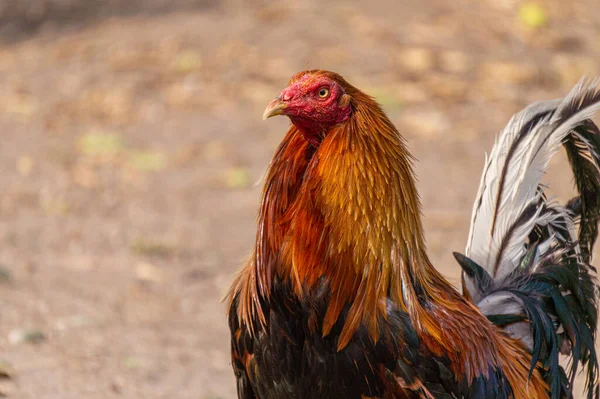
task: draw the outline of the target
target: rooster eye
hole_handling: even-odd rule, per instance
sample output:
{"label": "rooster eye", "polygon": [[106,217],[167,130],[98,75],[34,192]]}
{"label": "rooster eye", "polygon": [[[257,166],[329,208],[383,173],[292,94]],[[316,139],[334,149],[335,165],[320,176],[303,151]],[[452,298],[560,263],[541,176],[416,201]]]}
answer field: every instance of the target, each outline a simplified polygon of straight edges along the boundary
{"label": "rooster eye", "polygon": [[318,94],[319,98],[324,98],[328,97],[330,92],[328,88],[322,87],[324,88],[319,89]]}

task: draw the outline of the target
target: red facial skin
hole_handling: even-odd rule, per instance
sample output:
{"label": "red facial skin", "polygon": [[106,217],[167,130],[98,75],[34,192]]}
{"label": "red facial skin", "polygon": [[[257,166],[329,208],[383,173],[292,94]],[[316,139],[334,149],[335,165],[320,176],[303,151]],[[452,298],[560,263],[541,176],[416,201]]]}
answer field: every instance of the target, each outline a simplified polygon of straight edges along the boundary
{"label": "red facial skin", "polygon": [[[286,105],[281,114],[288,116],[309,143],[317,147],[331,128],[347,120],[353,111],[349,99],[341,100],[346,92],[340,84],[326,76],[306,73],[282,91],[278,97]],[[319,92],[323,89],[328,90],[328,96],[320,97]]]}

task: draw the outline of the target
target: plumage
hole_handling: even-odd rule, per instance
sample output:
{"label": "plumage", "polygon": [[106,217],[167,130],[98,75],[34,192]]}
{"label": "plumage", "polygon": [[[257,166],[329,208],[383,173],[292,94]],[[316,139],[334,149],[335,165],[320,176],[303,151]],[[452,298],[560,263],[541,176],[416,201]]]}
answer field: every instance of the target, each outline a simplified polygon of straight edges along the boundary
{"label": "plumage", "polygon": [[[437,272],[427,257],[412,162],[404,140],[377,103],[335,73],[316,70],[299,72],[267,108],[264,117],[287,115],[293,123],[275,154],[267,172],[258,219],[256,243],[249,261],[236,277],[229,294],[229,323],[231,331],[232,362],[240,398],[537,398],[568,396],[576,361],[568,373],[554,363],[560,349],[587,367],[592,389],[597,389],[596,354],[589,347],[595,336],[596,307],[591,301],[596,289],[586,262],[597,234],[599,184],[578,181],[598,177],[598,172],[588,164],[596,161],[597,130],[588,120],[598,101],[586,88],[585,95],[572,94],[564,101],[541,103],[515,117],[498,140],[502,148],[522,139],[532,144],[525,148],[515,145],[515,151],[530,160],[524,166],[516,163],[500,149],[492,151],[490,160],[501,159],[507,164],[508,185],[494,183],[485,175],[504,172],[487,162],[482,183],[493,188],[480,188],[473,219],[476,231],[495,231],[491,237],[507,238],[505,244],[471,234],[467,256],[456,255],[466,274],[463,284],[468,286],[464,297]],[[562,209],[547,202],[537,178],[554,149],[569,135],[576,137],[567,148],[580,188],[580,196]],[[574,214],[581,214],[579,244],[572,234]],[[498,270],[491,269],[487,259],[500,259]],[[523,251],[515,242],[520,238],[528,240]],[[548,133],[542,123],[553,127],[555,133]],[[541,137],[519,138],[523,132]],[[512,304],[505,306],[500,295]],[[541,135],[552,138],[546,144]],[[491,256],[481,248],[487,245]]]}
{"label": "plumage", "polygon": [[[530,106],[513,117],[500,136],[486,164],[473,211],[471,227],[466,251],[467,257],[459,256],[459,262],[463,268],[463,285],[469,298],[496,324],[500,323],[510,335],[523,341],[532,353],[532,369],[539,362],[547,369],[546,376],[550,383],[553,399],[569,395],[579,365],[587,367],[588,397],[599,397],[598,367],[594,345],[597,320],[597,285],[592,275],[596,271],[590,264],[592,248],[597,236],[597,227],[600,208],[600,131],[589,119],[600,107],[599,80],[588,81],[582,80],[565,99],[538,103]],[[562,144],[566,148],[579,194],[564,206],[548,201],[540,181],[549,160]],[[571,359],[566,371],[558,364],[561,349]]]}

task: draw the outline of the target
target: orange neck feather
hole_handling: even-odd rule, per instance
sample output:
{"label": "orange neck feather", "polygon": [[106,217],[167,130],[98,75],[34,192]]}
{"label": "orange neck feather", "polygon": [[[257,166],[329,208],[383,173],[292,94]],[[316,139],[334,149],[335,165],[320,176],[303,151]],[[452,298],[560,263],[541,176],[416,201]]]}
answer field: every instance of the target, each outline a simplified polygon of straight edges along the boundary
{"label": "orange neck feather", "polygon": [[443,297],[454,291],[432,266],[426,254],[420,211],[420,204],[414,181],[410,156],[400,135],[378,105],[368,96],[349,85],[345,88],[352,98],[353,116],[346,122],[332,129],[316,149],[308,143],[293,125],[276,152],[267,175],[259,217],[257,240],[250,266],[236,284],[247,294],[239,297],[247,303],[240,307],[240,316],[249,321],[251,313],[258,312],[259,320],[264,320],[257,302],[260,296],[268,300],[274,277],[291,282],[297,296],[301,297],[323,277],[330,283],[331,299],[325,317],[322,334],[326,335],[335,323],[341,311],[349,303],[351,307],[340,340],[340,347],[345,346],[360,324],[366,325],[374,339],[378,338],[377,322],[385,315],[387,297],[416,317],[420,294],[443,301]]}

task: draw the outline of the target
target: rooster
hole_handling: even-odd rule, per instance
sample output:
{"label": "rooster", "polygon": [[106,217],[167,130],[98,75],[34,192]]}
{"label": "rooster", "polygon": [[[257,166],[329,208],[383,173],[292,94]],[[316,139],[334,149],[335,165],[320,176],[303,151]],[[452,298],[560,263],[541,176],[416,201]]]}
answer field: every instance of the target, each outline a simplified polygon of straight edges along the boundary
{"label": "rooster", "polygon": [[[600,107],[597,82],[581,82],[564,99],[533,104],[511,118],[487,160],[473,210],[472,222],[465,255],[454,253],[463,271],[462,295],[432,266],[426,250],[412,158],[401,135],[375,101],[335,73],[319,70],[298,72],[283,91],[268,105],[262,118],[285,114],[292,122],[267,171],[258,218],[258,230],[252,255],[233,283],[228,297],[232,360],[239,398],[571,398],[576,371],[586,370],[588,398],[599,397],[598,365],[594,344],[597,317],[595,269],[589,264],[600,214],[600,131],[589,119]],[[548,199],[540,180],[548,161],[562,144],[566,148],[579,195],[563,207]],[[570,360],[566,366],[559,363],[560,353]]]}

